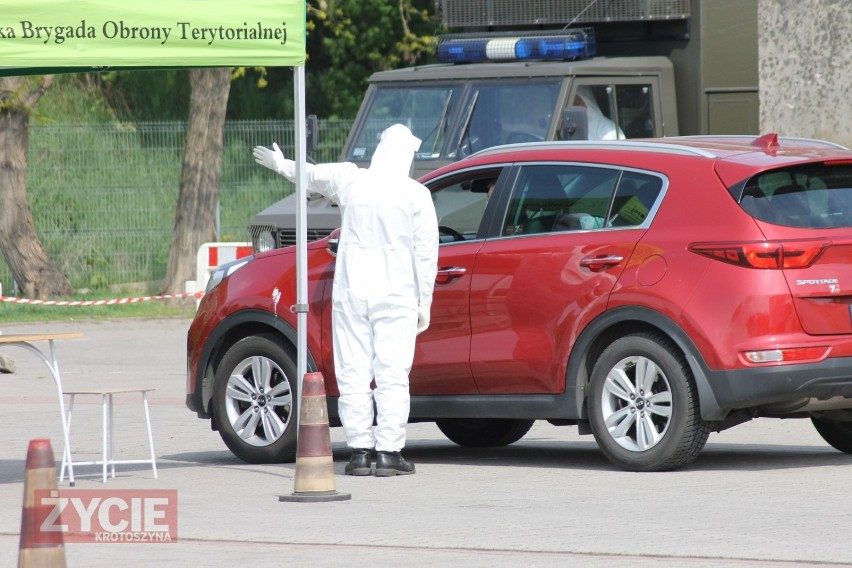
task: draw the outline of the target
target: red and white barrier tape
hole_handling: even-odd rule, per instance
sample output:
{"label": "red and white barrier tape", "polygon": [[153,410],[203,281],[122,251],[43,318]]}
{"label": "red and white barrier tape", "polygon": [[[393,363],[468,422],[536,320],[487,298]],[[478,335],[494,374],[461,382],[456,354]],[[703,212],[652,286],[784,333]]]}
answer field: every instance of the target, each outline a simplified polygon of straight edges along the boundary
{"label": "red and white barrier tape", "polygon": [[201,298],[205,292],[186,292],[188,293],[125,298],[101,300],[77,300],[73,301],[55,300],[43,300],[23,298],[0,296],[0,301],[10,303],[55,306],[84,306],[115,305],[128,304],[154,300],[161,300],[193,297],[197,299]]}

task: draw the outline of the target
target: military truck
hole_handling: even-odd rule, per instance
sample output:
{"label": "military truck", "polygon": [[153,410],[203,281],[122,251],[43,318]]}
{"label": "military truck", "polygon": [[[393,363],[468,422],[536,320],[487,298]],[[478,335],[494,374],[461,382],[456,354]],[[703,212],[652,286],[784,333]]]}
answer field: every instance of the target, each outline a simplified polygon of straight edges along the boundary
{"label": "military truck", "polygon": [[[436,11],[446,28],[464,31],[440,36],[436,55],[441,63],[374,73],[339,160],[367,167],[382,130],[395,122],[406,124],[423,142],[414,160],[413,178],[494,145],[540,140],[630,138],[708,134],[756,134],[758,130],[758,84],[757,0],[552,0],[541,2],[519,2],[515,0],[436,0]],[[256,215],[249,228],[257,252],[295,244],[296,196],[290,195]],[[318,194],[307,195],[308,241],[325,237],[341,224],[337,206]]]}

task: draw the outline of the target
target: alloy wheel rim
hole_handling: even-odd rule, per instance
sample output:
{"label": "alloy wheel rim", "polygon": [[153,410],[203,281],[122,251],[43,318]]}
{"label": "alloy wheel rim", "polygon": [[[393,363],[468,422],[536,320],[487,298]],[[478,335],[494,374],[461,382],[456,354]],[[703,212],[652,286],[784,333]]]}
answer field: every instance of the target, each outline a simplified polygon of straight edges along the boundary
{"label": "alloy wheel rim", "polygon": [[609,372],[606,379],[601,404],[602,416],[608,432],[613,439],[624,449],[635,452],[641,452],[649,450],[655,446],[664,438],[672,418],[672,392],[667,378],[660,368],[650,359],[640,356],[632,356],[620,360]]}
{"label": "alloy wheel rim", "polygon": [[267,446],[278,440],[284,433],[290,421],[292,413],[292,391],[289,378],[273,360],[262,356],[253,356],[245,359],[236,365],[228,380],[225,398],[225,406],[229,422],[239,437],[247,444],[259,447]]}

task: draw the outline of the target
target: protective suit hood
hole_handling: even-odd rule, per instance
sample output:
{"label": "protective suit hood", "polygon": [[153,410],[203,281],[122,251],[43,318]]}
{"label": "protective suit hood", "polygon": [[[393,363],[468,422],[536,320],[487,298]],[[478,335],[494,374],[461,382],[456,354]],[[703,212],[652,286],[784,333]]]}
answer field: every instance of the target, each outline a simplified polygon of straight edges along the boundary
{"label": "protective suit hood", "polygon": [[576,94],[583,102],[587,110],[587,114],[589,121],[599,121],[606,118],[600,109],[592,91],[588,86],[580,86],[577,90]]}
{"label": "protective suit hood", "polygon": [[588,126],[588,140],[607,140],[624,139],[625,136],[623,132],[611,119],[604,115],[596,100],[592,90],[587,86],[580,86],[577,90],[576,94],[583,102],[587,112]]}
{"label": "protective suit hood", "polygon": [[379,142],[371,160],[370,170],[385,175],[397,175],[408,177],[414,157],[414,153],[420,148],[421,140],[413,135],[408,128],[401,124],[394,124],[382,132]]}

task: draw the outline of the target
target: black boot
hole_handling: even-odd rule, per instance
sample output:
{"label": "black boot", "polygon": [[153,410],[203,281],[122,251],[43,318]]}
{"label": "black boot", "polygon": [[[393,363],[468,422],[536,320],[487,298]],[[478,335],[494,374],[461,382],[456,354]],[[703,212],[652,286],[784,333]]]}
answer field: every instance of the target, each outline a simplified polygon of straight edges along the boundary
{"label": "black boot", "polygon": [[349,462],[345,468],[345,475],[362,476],[366,476],[371,475],[371,449],[366,449],[354,448]]}
{"label": "black boot", "polygon": [[401,456],[400,452],[391,452],[379,451],[377,455],[375,473],[376,476],[381,477],[401,475],[415,474],[415,467],[413,463],[408,462]]}

